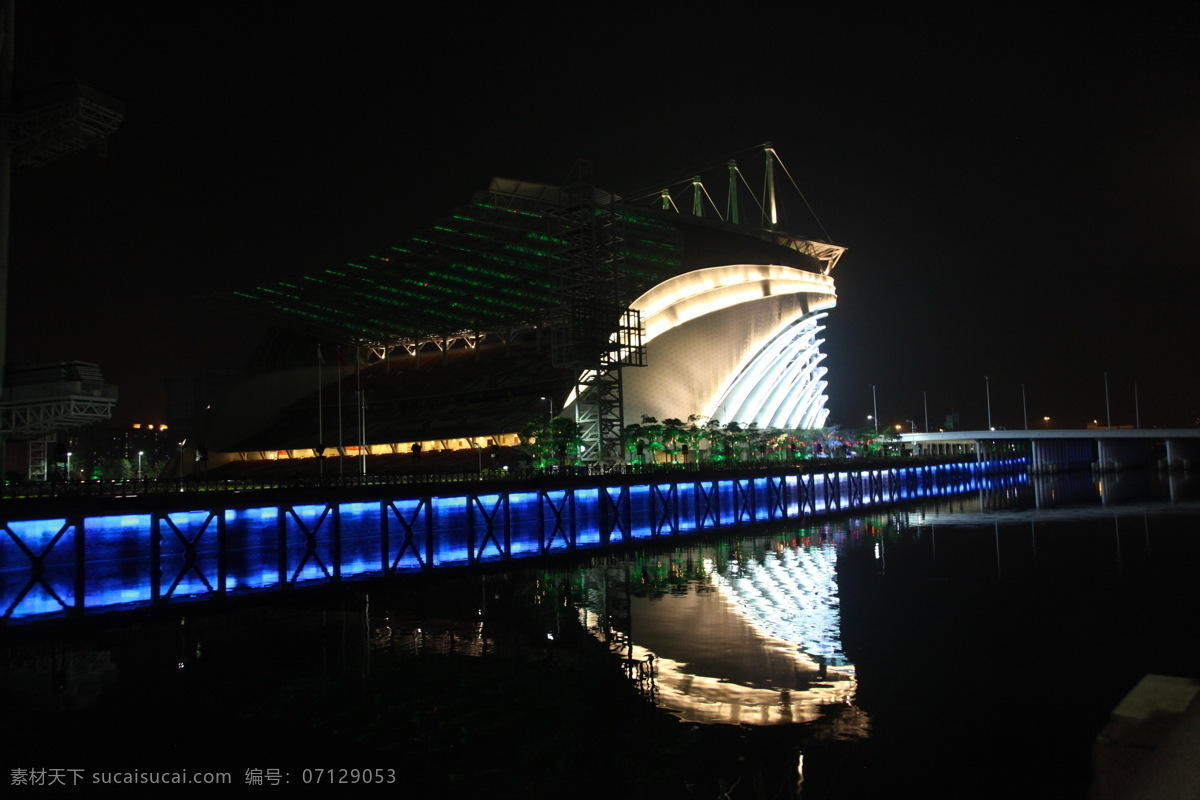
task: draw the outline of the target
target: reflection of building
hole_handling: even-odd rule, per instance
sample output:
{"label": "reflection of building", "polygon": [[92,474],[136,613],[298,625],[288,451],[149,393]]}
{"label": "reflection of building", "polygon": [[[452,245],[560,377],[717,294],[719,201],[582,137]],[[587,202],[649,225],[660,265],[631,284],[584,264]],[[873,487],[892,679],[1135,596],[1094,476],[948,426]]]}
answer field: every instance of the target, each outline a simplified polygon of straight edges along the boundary
{"label": "reflection of building", "polygon": [[[855,670],[841,651],[834,547],[783,547],[758,557],[742,555],[724,558],[705,548],[703,554],[689,553],[686,558],[703,566],[686,582],[674,581],[670,593],[624,599],[607,578],[579,613],[585,626],[626,659],[656,666],[655,702],[687,720],[699,722],[768,725],[818,721],[833,737],[865,736],[867,717],[853,704],[857,686]],[[614,627],[626,629],[614,635]]]}
{"label": "reflection of building", "polygon": [[799,643],[803,650],[803,657],[810,662],[833,668],[847,667],[849,663],[841,649],[839,610],[836,577],[836,550],[830,546],[780,548],[772,557],[729,562],[723,571],[713,575],[722,595],[739,615],[764,636],[783,641]]}
{"label": "reflection of building", "polygon": [[258,371],[235,382],[202,431],[187,432],[190,444],[206,444],[215,466],[224,460],[310,457],[314,450],[383,453],[420,441],[428,452],[481,436],[509,444],[530,419],[551,412],[597,423],[599,438],[644,415],[683,418],[696,414],[763,426],[820,426],[826,417],[819,319],[836,303],[831,272],[844,249],[772,231],[629,205],[616,196],[497,179],[451,216],[405,242],[346,265],[230,295],[229,303],[291,333],[274,339]]}

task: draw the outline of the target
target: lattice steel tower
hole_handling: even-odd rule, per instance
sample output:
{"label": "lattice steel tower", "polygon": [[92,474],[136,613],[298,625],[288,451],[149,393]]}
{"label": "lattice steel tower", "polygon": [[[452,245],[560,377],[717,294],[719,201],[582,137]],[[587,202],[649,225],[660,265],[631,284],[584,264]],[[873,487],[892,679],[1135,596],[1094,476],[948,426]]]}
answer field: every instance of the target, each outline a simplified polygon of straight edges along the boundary
{"label": "lattice steel tower", "polygon": [[583,445],[579,458],[585,465],[623,462],[623,436],[622,368],[646,365],[640,312],[630,308],[622,285],[620,215],[614,208],[612,195],[594,190],[590,164],[580,161],[564,186],[564,204],[548,213],[556,228],[552,235],[564,244],[552,261],[550,283],[557,300],[551,337],[553,366],[571,369],[577,376],[575,390],[575,415]]}
{"label": "lattice steel tower", "polygon": [[45,448],[56,432],[109,418],[116,401],[116,387],[105,383],[94,365],[66,362],[43,369],[26,370],[15,382],[7,369],[7,314],[12,170],[19,167],[37,167],[93,146],[102,150],[108,136],[114,133],[124,114],[120,103],[75,80],[21,95],[13,93],[14,48],[14,0],[0,0],[0,461],[7,439],[41,437],[31,451],[30,475],[45,474],[46,464]]}

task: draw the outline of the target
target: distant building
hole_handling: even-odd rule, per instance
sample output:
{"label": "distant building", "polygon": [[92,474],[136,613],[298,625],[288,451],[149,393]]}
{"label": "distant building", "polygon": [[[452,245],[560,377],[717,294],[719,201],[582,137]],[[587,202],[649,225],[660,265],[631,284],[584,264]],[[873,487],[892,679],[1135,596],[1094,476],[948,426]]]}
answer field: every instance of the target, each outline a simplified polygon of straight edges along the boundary
{"label": "distant building", "polygon": [[33,365],[14,365],[5,372],[5,384],[0,402],[0,439],[3,443],[6,479],[46,480],[66,471],[54,465],[69,461],[66,437],[74,430],[109,420],[117,400],[117,386],[106,383],[97,365],[84,362],[53,362]]}

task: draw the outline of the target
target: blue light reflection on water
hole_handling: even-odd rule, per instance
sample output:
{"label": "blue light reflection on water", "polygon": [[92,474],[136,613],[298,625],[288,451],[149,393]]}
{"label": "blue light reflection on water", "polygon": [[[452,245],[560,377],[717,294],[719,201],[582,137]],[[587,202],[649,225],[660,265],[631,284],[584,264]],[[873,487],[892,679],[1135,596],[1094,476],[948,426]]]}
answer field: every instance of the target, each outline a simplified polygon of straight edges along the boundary
{"label": "blue light reflection on water", "polygon": [[[0,532],[0,616],[18,618],[60,613],[67,609],[99,610],[140,605],[162,600],[277,587],[422,568],[515,558],[626,541],[760,522],[783,515],[789,518],[848,510],[851,479],[861,485],[853,507],[988,488],[994,480],[986,475],[937,468],[930,482],[910,468],[895,469],[897,480],[871,473],[751,478],[629,486],[621,499],[617,489],[581,488],[374,502],[174,511],[158,516],[143,514],[9,521]],[[76,571],[77,537],[83,535],[83,576]],[[157,535],[160,578],[156,589],[154,541]],[[1024,472],[1007,474],[1002,480],[1025,482]],[[223,580],[219,567],[223,535],[225,560]],[[74,595],[82,582],[83,603]]]}

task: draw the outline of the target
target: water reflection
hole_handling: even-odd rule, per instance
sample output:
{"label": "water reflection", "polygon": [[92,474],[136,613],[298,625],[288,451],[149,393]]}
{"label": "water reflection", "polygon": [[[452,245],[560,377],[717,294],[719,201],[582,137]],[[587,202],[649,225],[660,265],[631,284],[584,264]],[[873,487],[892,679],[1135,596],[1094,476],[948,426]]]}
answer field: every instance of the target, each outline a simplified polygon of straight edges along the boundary
{"label": "water reflection", "polygon": [[840,643],[836,570],[837,548],[847,529],[829,525],[804,529],[791,538],[771,537],[695,545],[666,554],[647,554],[620,566],[597,565],[584,572],[585,595],[579,606],[580,623],[624,660],[628,672],[646,688],[658,705],[691,722],[763,725],[822,722],[828,735],[846,738],[866,735],[868,719],[854,704],[857,676]]}

